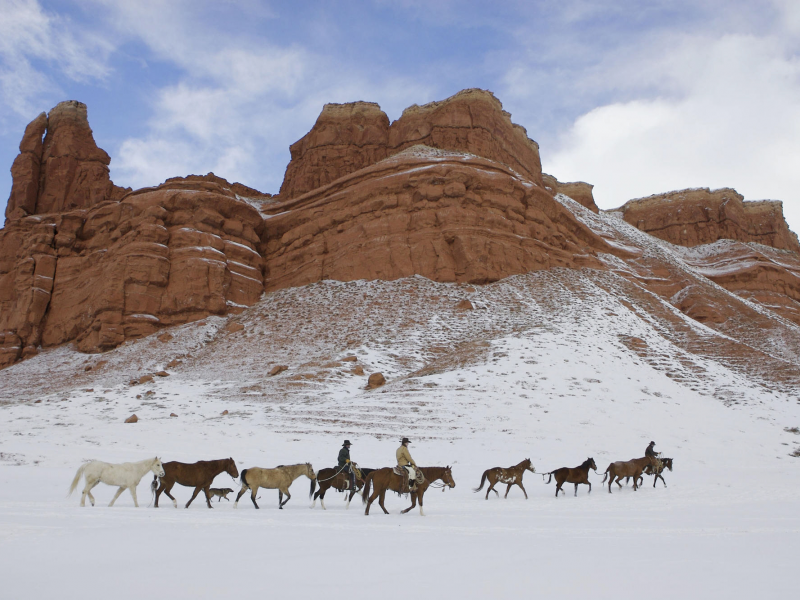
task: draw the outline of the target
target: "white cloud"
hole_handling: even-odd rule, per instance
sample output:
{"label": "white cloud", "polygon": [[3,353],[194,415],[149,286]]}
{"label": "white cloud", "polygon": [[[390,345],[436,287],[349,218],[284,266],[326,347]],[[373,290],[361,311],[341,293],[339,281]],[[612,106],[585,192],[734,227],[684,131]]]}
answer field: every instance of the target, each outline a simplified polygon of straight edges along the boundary
{"label": "white cloud", "polygon": [[772,198],[784,200],[785,213],[794,231],[800,230],[800,144],[800,61],[780,36],[725,35],[715,38],[684,36],[661,59],[632,59],[622,72],[640,70],[648,81],[657,82],[661,92],[657,97],[612,103],[593,109],[579,118],[560,140],[556,153],[543,153],[544,169],[562,180],[583,180],[595,184],[595,195],[600,207],[612,208],[632,198],[685,187],[734,187],[748,199]]}
{"label": "white cloud", "polygon": [[[0,117],[7,120],[10,116],[6,110],[19,115],[29,116],[36,111],[36,100],[47,94],[53,95],[59,91],[58,83],[44,70],[54,67],[63,76],[74,81],[83,82],[101,80],[109,74],[107,60],[113,45],[101,35],[78,28],[67,18],[46,12],[36,0],[0,0],[0,96],[7,109],[0,112]],[[41,62],[47,66],[35,66]]]}

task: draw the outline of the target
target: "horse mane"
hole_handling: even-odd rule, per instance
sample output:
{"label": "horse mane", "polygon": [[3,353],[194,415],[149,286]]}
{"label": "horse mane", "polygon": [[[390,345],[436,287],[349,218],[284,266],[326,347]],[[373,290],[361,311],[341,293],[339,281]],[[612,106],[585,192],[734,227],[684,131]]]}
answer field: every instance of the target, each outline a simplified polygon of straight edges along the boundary
{"label": "horse mane", "polygon": [[579,468],[584,467],[590,465],[593,459],[591,457],[586,459],[579,467]]}

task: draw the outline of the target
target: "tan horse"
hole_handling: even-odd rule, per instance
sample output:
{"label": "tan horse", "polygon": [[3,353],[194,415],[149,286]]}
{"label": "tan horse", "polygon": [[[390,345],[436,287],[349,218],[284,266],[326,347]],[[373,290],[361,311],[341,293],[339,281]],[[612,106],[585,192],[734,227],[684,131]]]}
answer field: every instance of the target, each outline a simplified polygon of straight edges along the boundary
{"label": "tan horse", "polygon": [[[400,494],[408,492],[405,477],[395,474],[392,467],[385,467],[374,471],[366,477],[361,501],[366,504],[365,515],[368,515],[371,505],[377,497],[380,505],[385,514],[390,514],[384,505],[385,493],[390,490]],[[436,477],[441,478],[448,486],[455,487],[451,472],[451,467],[433,467],[419,468],[425,477],[426,481],[419,485],[417,489],[412,492],[412,506],[401,512],[406,513],[415,506],[414,495],[419,493],[421,488],[424,496],[424,489],[431,483],[427,481],[428,475],[425,471],[429,471],[433,474],[440,469],[442,473]],[[420,496],[420,507],[421,515],[424,515]],[[374,485],[374,491],[370,496],[370,489]]]}
{"label": "tan horse", "polygon": [[432,484],[438,480],[444,482],[441,486],[444,492],[444,487],[455,488],[455,483],[452,475],[451,466],[445,467],[421,467],[419,468],[423,473],[425,479],[423,483],[418,485],[417,490],[411,494],[412,505],[401,511],[401,515],[407,513],[416,506],[417,501],[419,501],[420,511],[420,516],[425,516],[423,509],[423,497],[426,491]]}
{"label": "tan horse", "polygon": [[487,470],[483,473],[479,487],[472,489],[476,493],[482,490],[485,482],[488,479],[490,485],[487,490],[485,499],[488,499],[489,491],[494,491],[499,498],[499,493],[493,488],[497,482],[508,484],[504,498],[506,498],[512,486],[517,484],[522,490],[526,499],[528,499],[526,491],[522,484],[523,475],[526,470],[535,473],[535,468],[532,467],[529,457],[516,465],[508,468],[495,467]]}
{"label": "tan horse", "polygon": [[547,475],[551,476],[546,483],[549,484],[554,475],[556,479],[556,498],[559,491],[563,491],[561,486],[565,483],[574,483],[575,487],[575,496],[577,496],[578,484],[588,484],[590,494],[592,486],[588,479],[588,473],[590,468],[596,471],[597,467],[593,458],[587,458],[587,460],[576,468],[561,468],[549,473],[544,473],[543,476]]}
{"label": "tan horse", "polygon": [[[295,479],[303,475],[307,476],[311,480],[317,478],[311,463],[301,463],[301,464],[286,466],[282,465],[272,469],[266,469],[256,467],[242,470],[240,479],[242,487],[237,496],[233,507],[237,509],[238,501],[247,489],[251,489],[251,499],[255,508],[259,509],[256,499],[258,488],[279,489],[279,506],[280,510],[291,498],[289,488]],[[286,500],[282,501],[285,493]]]}
{"label": "tan horse", "polygon": [[638,481],[641,477],[646,466],[656,466],[656,459],[652,457],[647,456],[641,458],[624,461],[614,462],[609,465],[605,472],[602,484],[608,479],[608,483],[609,493],[611,493],[611,484],[616,481],[621,490],[622,486],[620,482],[623,478],[628,477],[633,478],[633,489],[638,490]]}

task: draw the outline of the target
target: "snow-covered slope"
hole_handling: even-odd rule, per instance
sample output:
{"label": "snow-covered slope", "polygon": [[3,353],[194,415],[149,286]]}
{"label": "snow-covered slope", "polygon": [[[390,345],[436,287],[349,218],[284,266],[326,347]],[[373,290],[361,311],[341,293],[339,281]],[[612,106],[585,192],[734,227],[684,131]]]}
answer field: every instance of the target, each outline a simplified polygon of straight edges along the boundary
{"label": "snow-covered slope", "polygon": [[[67,347],[47,351],[0,373],[0,578],[8,598],[87,595],[205,597],[242,593],[302,597],[321,594],[475,598],[493,594],[607,598],[633,592],[655,597],[786,597],[794,588],[792,563],[798,549],[798,497],[800,436],[786,430],[800,425],[797,360],[800,336],[796,325],[711,283],[686,262],[678,249],[642,234],[612,214],[596,215],[560,199],[598,232],[631,251],[630,262],[604,255],[612,271],[554,269],[515,277],[482,287],[437,283],[418,277],[391,282],[326,282],[271,293],[235,317],[210,319],[171,330],[172,339],[144,338],[101,355],[85,355]],[[98,508],[78,508],[78,498],[64,495],[81,460],[133,461],[157,454],[165,460],[191,461],[233,456],[241,468],[311,461],[316,469],[333,465],[343,438],[353,441],[353,459],[370,468],[391,465],[401,436],[413,439],[412,454],[421,465],[454,465],[455,490],[428,492],[425,517],[398,514],[408,500],[388,497],[389,517],[376,506],[366,518],[360,503],[347,508],[330,492],[326,511],[308,509],[306,478],[296,481],[287,510],[277,511],[277,493],[261,490],[261,512],[244,501],[236,511],[223,500],[210,512],[199,499],[188,510],[135,508],[127,492],[109,509],[113,488],[95,487]],[[526,475],[527,502],[517,488],[504,500],[472,493],[484,469],[531,458],[539,473],[595,458],[601,475],[611,461],[638,458],[651,438],[676,463],[664,486],[607,490],[592,472],[593,493],[584,486],[557,499],[537,475]],[[651,289],[654,266],[674,272],[737,312],[730,323],[712,328],[692,320]],[[368,374],[381,371],[388,384],[375,390],[364,390]],[[130,382],[165,369],[170,374],[136,386]],[[184,504],[192,490],[177,487],[175,496]],[[225,474],[216,485],[239,489]],[[147,476],[139,487],[139,499],[147,498]],[[288,365],[287,371],[268,377],[275,365]],[[122,423],[133,412],[141,419],[135,424]]]}

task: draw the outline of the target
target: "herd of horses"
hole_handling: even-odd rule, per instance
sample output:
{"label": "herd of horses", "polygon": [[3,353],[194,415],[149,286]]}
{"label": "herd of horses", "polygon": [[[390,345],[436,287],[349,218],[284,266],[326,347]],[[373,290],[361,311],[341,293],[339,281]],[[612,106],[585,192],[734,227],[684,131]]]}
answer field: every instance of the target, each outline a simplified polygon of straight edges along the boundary
{"label": "herd of horses", "polygon": [[[210,487],[217,476],[225,472],[235,480],[239,478],[241,486],[233,506],[238,507],[239,499],[249,490],[253,505],[258,510],[257,495],[260,489],[277,489],[280,510],[291,498],[289,488],[296,479],[305,475],[311,482],[309,497],[314,508],[318,498],[323,509],[325,494],[330,488],[347,493],[347,507],[358,492],[365,506],[365,515],[369,514],[370,507],[376,499],[385,514],[389,514],[384,502],[387,491],[410,495],[411,505],[400,512],[407,513],[419,504],[420,514],[424,516],[423,499],[426,491],[430,488],[455,488],[451,466],[418,468],[423,474],[422,482],[410,488],[407,479],[390,467],[375,469],[360,467],[353,462],[356,486],[351,486],[349,476],[343,469],[329,468],[315,472],[310,462],[267,468],[252,467],[239,472],[232,458],[192,463],[165,462],[156,457],[138,462],[115,464],[89,460],[79,468],[69,489],[70,495],[76,490],[82,476],[86,479],[80,505],[85,506],[87,495],[93,507],[96,502],[90,491],[101,482],[119,488],[108,506],[113,506],[118,497],[127,489],[138,507],[136,488],[144,475],[151,471],[154,475],[151,489],[156,509],[163,492],[177,509],[177,502],[170,492],[175,484],[195,488],[185,507],[189,507],[200,492],[204,492],[208,508],[212,508],[211,498],[220,491]],[[606,469],[603,484],[608,480],[608,492],[614,482],[622,489],[622,479],[633,480],[633,489],[637,490],[646,474],[654,476],[654,488],[659,477],[666,486],[662,473],[665,468],[672,470],[673,459],[647,456],[629,461],[614,462]],[[516,465],[508,468],[496,467],[485,471],[475,492],[480,492],[487,481],[486,500],[492,490],[499,497],[495,484],[507,484],[505,499],[515,484],[528,497],[522,482],[525,471],[536,472],[529,458]],[[574,484],[576,497],[579,484],[592,485],[588,478],[590,470],[598,471],[593,457],[574,468],[561,468],[541,474],[548,477],[547,484],[556,479],[556,498],[566,482]]]}

